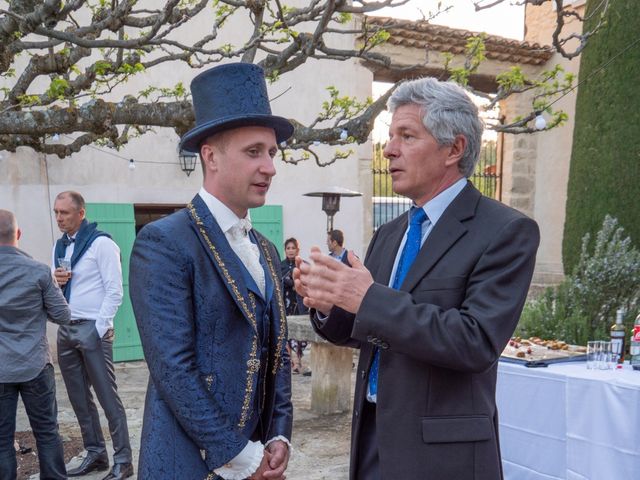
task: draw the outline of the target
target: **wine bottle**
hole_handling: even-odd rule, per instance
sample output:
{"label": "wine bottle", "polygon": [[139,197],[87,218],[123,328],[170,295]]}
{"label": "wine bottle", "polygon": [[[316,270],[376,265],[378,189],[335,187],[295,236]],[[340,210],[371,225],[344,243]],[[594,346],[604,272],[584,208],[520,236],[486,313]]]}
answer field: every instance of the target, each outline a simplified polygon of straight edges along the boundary
{"label": "wine bottle", "polygon": [[610,331],[611,348],[613,359],[617,361],[621,365],[624,361],[626,342],[626,334],[624,324],[623,326],[624,309],[618,309],[616,313],[616,318],[615,323],[611,326]]}

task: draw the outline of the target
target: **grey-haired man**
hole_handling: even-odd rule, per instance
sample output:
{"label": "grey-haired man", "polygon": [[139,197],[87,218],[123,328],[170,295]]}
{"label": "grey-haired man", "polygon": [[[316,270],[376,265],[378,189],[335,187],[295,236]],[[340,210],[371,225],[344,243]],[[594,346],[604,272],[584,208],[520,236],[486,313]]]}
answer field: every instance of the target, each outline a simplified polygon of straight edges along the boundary
{"label": "grey-haired man", "polygon": [[351,269],[316,250],[311,252],[312,265],[297,260],[296,285],[306,304],[325,314],[314,318],[315,328],[330,341],[360,348],[352,432],[351,479],[494,480],[502,478],[495,393],[498,360],[518,321],[532,276],[539,239],[537,223],[522,214],[480,193],[467,179],[473,172],[479,155],[483,126],[476,107],[463,89],[454,84],[429,78],[402,83],[388,101],[393,115],[384,154],[389,159],[393,190],[413,200],[411,211],[380,227],[374,234],[363,265],[350,251]]}

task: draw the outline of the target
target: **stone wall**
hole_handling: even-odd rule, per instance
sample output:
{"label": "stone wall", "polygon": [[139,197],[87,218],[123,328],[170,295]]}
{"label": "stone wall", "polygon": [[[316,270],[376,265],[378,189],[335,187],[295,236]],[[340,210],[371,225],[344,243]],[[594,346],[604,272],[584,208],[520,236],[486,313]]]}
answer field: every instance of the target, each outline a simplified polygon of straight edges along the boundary
{"label": "stone wall", "polygon": [[[552,130],[529,135],[530,142],[522,142],[522,148],[519,148],[519,138],[515,138],[514,166],[521,162],[520,154],[524,157],[533,150],[536,158],[531,172],[523,163],[521,168],[526,170],[528,175],[533,174],[535,189],[529,206],[541,229],[541,243],[538,253],[533,283],[539,285],[557,284],[564,276],[562,261],[562,242],[565,216],[566,194],[572,143],[576,93],[574,90],[552,106],[553,110],[563,110],[570,116],[567,123]],[[550,45],[552,41],[552,33],[556,26],[556,12],[551,2],[547,2],[540,6],[527,5],[525,19],[525,41]],[[551,69],[558,63],[566,71],[578,75],[579,67],[579,57],[569,60],[556,53],[547,63],[544,69]],[[562,36],[581,31],[582,24],[574,19],[568,19]],[[584,1],[578,0],[573,2],[580,14],[584,13]],[[565,48],[570,49],[576,47],[570,44]],[[517,168],[512,174],[518,175]],[[527,187],[528,181],[521,186]],[[574,85],[580,81],[576,78]]]}
{"label": "stone wall", "polygon": [[[534,212],[536,185],[535,181],[536,167],[537,143],[534,135],[516,135],[508,134],[504,136],[503,154],[502,201],[507,204],[521,211],[530,217],[535,218]],[[505,123],[512,122],[516,117],[529,115],[531,111],[531,101],[529,95],[516,95],[500,103],[501,114],[505,115]]]}

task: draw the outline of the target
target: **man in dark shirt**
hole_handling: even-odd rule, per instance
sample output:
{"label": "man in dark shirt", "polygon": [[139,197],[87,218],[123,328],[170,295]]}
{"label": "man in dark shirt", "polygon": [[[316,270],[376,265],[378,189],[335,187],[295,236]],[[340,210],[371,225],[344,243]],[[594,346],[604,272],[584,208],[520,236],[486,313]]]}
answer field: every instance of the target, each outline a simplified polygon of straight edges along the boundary
{"label": "man in dark shirt", "polygon": [[48,266],[35,260],[17,248],[20,234],[14,214],[0,208],[0,301],[0,479],[16,480],[17,470],[14,442],[18,393],[21,395],[36,440],[41,478],[54,479],[67,479],[62,442],[58,431],[55,380],[46,334],[47,318],[58,324],[67,324],[70,319],[70,310]]}

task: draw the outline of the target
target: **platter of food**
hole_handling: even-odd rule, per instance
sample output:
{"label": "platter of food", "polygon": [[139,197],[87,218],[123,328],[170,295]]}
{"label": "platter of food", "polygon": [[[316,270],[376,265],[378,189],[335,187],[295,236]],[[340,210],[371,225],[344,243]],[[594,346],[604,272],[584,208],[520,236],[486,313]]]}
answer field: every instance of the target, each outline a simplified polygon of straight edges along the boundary
{"label": "platter of food", "polygon": [[586,346],[571,345],[559,340],[544,340],[538,337],[532,337],[525,339],[518,337],[512,337],[503,352],[500,359],[503,361],[519,363],[532,367],[545,366],[552,363],[579,361],[586,360]]}

